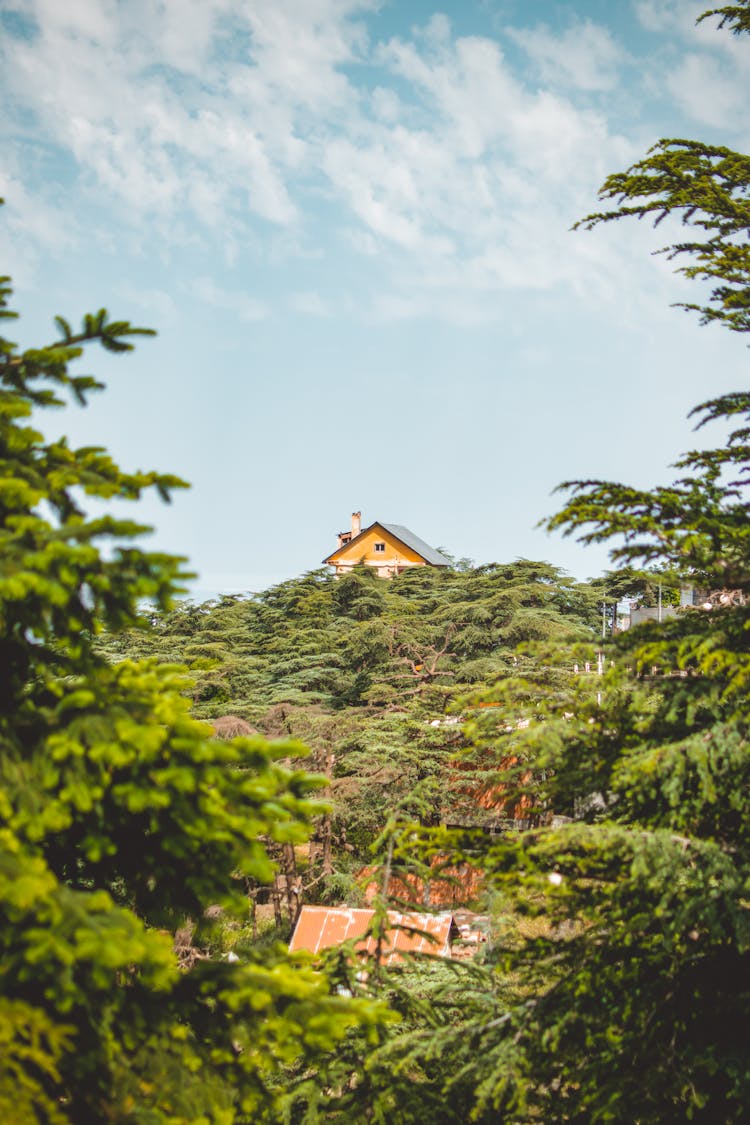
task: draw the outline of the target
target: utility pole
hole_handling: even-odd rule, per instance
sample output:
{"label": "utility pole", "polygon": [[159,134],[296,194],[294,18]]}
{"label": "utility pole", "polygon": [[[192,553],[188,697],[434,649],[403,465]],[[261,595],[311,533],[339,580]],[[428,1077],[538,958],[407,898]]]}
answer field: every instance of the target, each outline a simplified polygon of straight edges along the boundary
{"label": "utility pole", "polygon": [[[597,653],[597,675],[602,676],[604,672],[604,643],[606,639],[607,611],[606,598],[604,596],[602,604],[602,647]],[[597,705],[601,707],[601,689],[597,693]]]}

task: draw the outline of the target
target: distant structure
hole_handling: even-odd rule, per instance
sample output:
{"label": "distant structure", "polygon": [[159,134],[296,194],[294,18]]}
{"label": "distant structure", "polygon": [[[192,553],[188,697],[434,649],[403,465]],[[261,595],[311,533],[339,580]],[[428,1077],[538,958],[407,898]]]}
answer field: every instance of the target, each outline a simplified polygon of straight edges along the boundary
{"label": "distant structure", "polygon": [[[472,925],[477,917],[467,911],[457,915],[452,912],[436,914],[402,913],[389,910],[387,914],[388,924],[380,949],[381,959],[387,966],[403,961],[405,955],[419,954],[448,959],[460,959],[473,956],[487,939],[485,933]],[[361,957],[374,956],[377,951],[377,940],[368,932],[375,915],[375,910],[340,907],[303,906],[301,910],[289,946],[290,952],[306,951],[315,954],[348,941],[353,941],[355,953]]]}
{"label": "distant structure", "polygon": [[452,565],[449,559],[433,548],[404,526],[376,521],[362,530],[361,525],[361,512],[353,512],[352,517],[351,531],[338,533],[338,548],[322,562],[334,566],[336,574],[346,574],[356,566],[362,564],[376,569],[379,576],[389,578],[401,573],[408,568],[424,566],[447,567]]}
{"label": "distant structure", "polygon": [[631,601],[629,613],[624,616],[621,626],[621,632],[649,620],[659,622],[668,618],[676,616],[678,612],[687,608],[711,608],[707,601],[708,595],[690,584],[681,584],[680,589],[680,597],[679,606],[669,605],[661,605],[644,607],[636,600]]}

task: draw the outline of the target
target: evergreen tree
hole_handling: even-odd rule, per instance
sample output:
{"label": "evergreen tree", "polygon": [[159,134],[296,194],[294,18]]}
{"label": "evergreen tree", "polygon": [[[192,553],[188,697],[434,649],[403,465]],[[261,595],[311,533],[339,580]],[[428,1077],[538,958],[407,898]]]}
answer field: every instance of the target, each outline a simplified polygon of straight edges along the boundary
{"label": "evergreen tree", "polygon": [[[668,216],[678,217],[686,228],[700,232],[667,246],[662,250],[671,260],[688,261],[677,269],[687,277],[708,281],[713,287],[707,304],[683,303],[682,307],[701,313],[701,323],[718,322],[735,331],[744,332],[750,330],[750,240],[750,155],[700,141],[680,139],[660,139],[643,159],[624,172],[609,175],[600,191],[600,200],[616,200],[616,208],[591,214],[575,225],[591,229],[599,224],[630,217],[653,216],[656,227]],[[720,15],[720,24],[737,34],[750,33],[750,0],[745,1],[706,12],[700,20]]]}
{"label": "evergreen tree", "polygon": [[[504,721],[485,720],[475,732],[509,766],[501,772],[510,793],[536,810],[538,826],[485,847],[478,840],[463,840],[465,857],[478,859],[503,906],[509,927],[498,945],[498,968],[517,982],[516,999],[498,1019],[469,1021],[462,1032],[472,1046],[477,1094],[471,1112],[476,1119],[588,1122],[745,1121],[750,1103],[750,1068],[745,1047],[750,1037],[750,845],[749,657],[750,599],[749,511],[746,491],[750,466],[750,395],[744,392],[722,396],[695,408],[699,426],[719,420],[734,426],[726,444],[684,455],[676,482],[647,491],[597,479],[568,483],[569,501],[548,523],[588,542],[614,541],[611,558],[624,567],[667,569],[703,590],[700,606],[624,634],[608,649],[605,673],[560,685],[543,680],[540,672],[507,681],[489,697],[504,703]],[[667,248],[672,256],[688,256],[682,272],[714,283],[708,303],[685,306],[735,331],[750,331],[750,157],[692,141],[661,141],[644,161],[606,181],[602,197],[618,199],[617,209],[589,216],[586,225],[632,216],[676,214],[708,235]],[[748,31],[748,2],[715,11],[734,32]]]}
{"label": "evergreen tree", "polygon": [[[320,780],[281,768],[277,759],[301,754],[297,743],[272,747],[259,737],[213,740],[210,728],[189,717],[184,678],[158,662],[108,661],[97,651],[97,636],[143,625],[143,599],[166,612],[181,580],[180,561],[136,546],[143,527],[130,519],[87,515],[85,497],[135,499],[153,488],[166,499],[182,482],[166,474],[122,471],[101,448],[72,449],[64,438],[48,441],[31,424],[32,413],[63,405],[69,393],[81,402],[101,385],[91,376],[70,373],[85,348],[96,341],[111,352],[128,352],[141,330],[101,312],[85,317],[80,332],[58,317],[58,336],[51,345],[24,351],[0,338],[0,851],[0,1108],[12,1122],[220,1122],[276,1120],[284,1066],[330,1048],[356,1021],[373,1017],[372,1007],[331,994],[325,978],[277,953],[220,961],[200,957],[189,972],[181,971],[172,936],[189,921],[199,945],[208,938],[207,906],[247,915],[242,878],[268,880],[273,872],[266,842],[292,843],[304,839],[320,806],[312,799]],[[0,279],[0,318],[10,319],[8,278]]]}
{"label": "evergreen tree", "polygon": [[520,561],[448,572],[422,567],[385,582],[364,566],[340,579],[318,570],[247,598],[227,598],[198,607],[185,604],[165,614],[154,613],[152,631],[100,636],[99,649],[115,662],[129,652],[187,664],[196,679],[191,694],[194,713],[214,721],[223,715],[238,716],[269,737],[299,739],[311,748],[314,768],[331,779],[332,819],[319,822],[332,855],[331,883],[313,863],[303,880],[320,897],[336,896],[343,878],[372,860],[369,850],[391,815],[432,825],[466,818],[470,802],[465,778],[459,779],[448,763],[466,744],[456,715],[449,714],[456,701],[516,668],[518,644],[563,637],[569,643],[593,638],[601,617],[594,588],[576,583],[545,562]]}
{"label": "evergreen tree", "polygon": [[[393,1121],[564,1122],[743,1122],[750,1106],[750,913],[750,709],[748,705],[750,606],[750,393],[722,395],[696,408],[697,424],[730,423],[730,438],[711,449],[690,451],[677,463],[677,481],[648,491],[598,479],[568,483],[568,502],[548,524],[589,542],[613,542],[612,557],[619,567],[597,587],[614,597],[638,589],[651,598],[654,581],[689,581],[702,592],[698,604],[660,623],[651,622],[606,642],[602,675],[597,675],[593,647],[536,643],[535,658],[473,698],[497,705],[475,713],[468,731],[512,801],[524,802],[532,828],[488,842],[476,833],[404,829],[393,857],[412,857],[421,834],[423,858],[448,853],[482,869],[489,886],[496,930],[489,961],[494,970],[452,988],[442,981],[421,1010],[419,989],[395,1001],[411,1025],[408,1037],[397,1028],[378,1050],[358,1053],[362,1080],[328,1110],[336,1120],[373,1106]],[[699,142],[662,140],[645,160],[607,181],[601,193],[620,205],[583,221],[589,225],[631,216],[676,214],[708,236],[672,245],[666,252],[687,260],[683,272],[714,284],[708,302],[686,306],[734,331],[750,331],[750,158]],[[750,31],[750,1],[709,12],[735,33]],[[569,675],[570,660],[578,661],[579,675]]]}

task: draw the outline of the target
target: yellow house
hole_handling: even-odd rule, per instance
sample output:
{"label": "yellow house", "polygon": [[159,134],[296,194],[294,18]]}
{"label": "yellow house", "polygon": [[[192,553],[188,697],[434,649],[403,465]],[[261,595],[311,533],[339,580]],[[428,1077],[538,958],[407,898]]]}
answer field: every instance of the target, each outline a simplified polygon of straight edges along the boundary
{"label": "yellow house", "polygon": [[356,566],[362,564],[375,568],[380,577],[392,577],[411,567],[426,566],[451,567],[450,560],[422,540],[406,527],[377,521],[364,529],[361,528],[361,512],[354,512],[352,516],[351,532],[338,533],[338,548],[322,562],[335,567],[335,574],[346,574]]}

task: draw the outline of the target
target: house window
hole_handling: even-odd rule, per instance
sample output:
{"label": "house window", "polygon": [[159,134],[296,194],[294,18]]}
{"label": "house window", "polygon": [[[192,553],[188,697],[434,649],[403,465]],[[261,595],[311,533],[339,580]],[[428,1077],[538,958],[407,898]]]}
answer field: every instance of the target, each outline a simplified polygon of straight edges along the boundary
{"label": "house window", "polygon": [[376,542],[374,545],[375,552],[380,552],[385,553],[386,546],[384,542]]}
{"label": "house window", "polygon": [[342,546],[348,544],[351,540],[351,535],[346,534],[348,535],[343,535],[341,536],[341,540]]}

